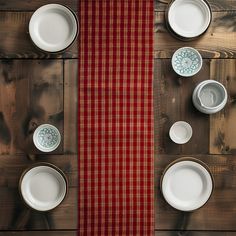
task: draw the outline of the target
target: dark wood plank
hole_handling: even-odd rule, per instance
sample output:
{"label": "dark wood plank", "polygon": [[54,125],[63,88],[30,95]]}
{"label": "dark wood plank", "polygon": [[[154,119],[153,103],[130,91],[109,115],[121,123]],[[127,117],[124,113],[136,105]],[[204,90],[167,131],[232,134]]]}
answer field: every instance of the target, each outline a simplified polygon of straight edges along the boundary
{"label": "dark wood plank", "polygon": [[156,231],[155,234],[155,236],[235,236],[236,234],[236,232],[232,232],[222,231],[219,232],[215,231]]}
{"label": "dark wood plank", "polygon": [[22,231],[24,232],[16,231],[9,232],[5,231],[2,231],[4,232],[0,232],[0,236],[46,236],[44,235],[53,236],[76,236],[77,234],[77,232],[75,231]]}
{"label": "dark wood plank", "polygon": [[22,154],[20,155],[10,155],[0,156],[0,188],[17,188],[19,179],[22,172],[27,168],[36,162],[48,162],[53,164],[57,166],[63,170],[67,176],[69,181],[69,187],[78,187],[78,176],[77,159],[77,155],[41,155],[37,157],[35,161],[29,160],[26,155]]}
{"label": "dark wood plank", "polygon": [[199,50],[201,54],[204,58],[236,58],[236,26],[235,28],[236,11],[229,11],[227,12],[217,12],[213,13],[213,20],[211,25],[208,31],[200,38],[194,41],[188,42],[183,42],[175,38],[167,31],[164,18],[164,13],[160,12],[155,12],[155,42],[154,44],[155,58],[171,58],[175,50],[180,47],[187,46],[193,47]]}
{"label": "dark wood plank", "polygon": [[202,155],[192,156],[205,162],[209,167],[213,174],[215,182],[215,188],[212,196],[206,205],[197,211],[191,212],[181,212],[174,209],[165,202],[160,192],[160,178],[163,171],[166,166],[173,161],[182,156],[170,155],[157,155],[155,162],[155,212],[156,230],[212,230],[235,231],[236,229],[235,219],[236,215],[235,201],[236,197],[236,174],[235,170],[236,166],[236,156],[230,155]]}
{"label": "dark wood plank", "polygon": [[[155,107],[154,111],[155,115],[155,138],[158,145],[158,153],[169,154],[203,154],[209,152],[209,143],[207,134],[209,133],[209,116],[202,114],[196,110],[192,103],[192,93],[196,85],[203,80],[209,78],[210,70],[210,64],[208,60],[204,61],[203,67],[199,74],[191,78],[180,78],[172,69],[170,59],[164,60],[155,60],[154,91],[154,103]],[[172,124],[179,120],[183,120],[191,124],[193,131],[192,139],[186,145],[179,145],[172,142],[169,137],[169,130]]]}
{"label": "dark wood plank", "polygon": [[1,212],[5,213],[0,215],[0,230],[63,230],[70,229],[77,230],[77,196],[78,188],[69,188],[68,193],[66,197],[62,203],[56,208],[52,211],[43,213],[31,210],[23,203],[19,195],[17,188],[0,188]]}
{"label": "dark wood plank", "polygon": [[78,182],[77,155],[57,155],[59,156],[52,155],[42,156],[38,157],[37,162],[50,162],[62,169],[68,178],[69,184],[69,189],[67,197],[59,207],[47,213],[41,213],[33,211],[29,211],[23,202],[19,195],[18,188],[18,183],[21,173],[28,167],[35,163],[29,160],[23,155],[12,156],[6,155],[8,156],[0,156],[0,169],[1,173],[0,178],[0,192],[1,212],[5,213],[0,215],[0,230],[31,230],[68,229],[77,229],[77,196],[78,188],[77,190]]}
{"label": "dark wood plank", "polygon": [[[211,7],[212,11],[227,11],[236,10],[236,2],[233,0],[208,0],[209,3]],[[168,3],[171,1],[169,0],[155,0],[155,11],[165,11],[166,8]]]}
{"label": "dark wood plank", "polygon": [[65,5],[71,8],[76,11],[77,9],[78,1],[76,0],[56,0],[58,1],[50,0],[34,0],[20,1],[20,4],[18,0],[10,0],[6,1],[4,0],[0,0],[0,7],[1,11],[22,11],[26,10],[29,11],[33,11],[40,7],[41,6],[46,4],[55,3]]}
{"label": "dark wood plank", "polygon": [[64,67],[64,152],[67,153],[77,153],[77,145],[78,147],[77,140],[77,105],[78,107],[77,101],[78,85],[77,87],[78,73],[78,61],[76,60],[65,60]]}
{"label": "dark wood plank", "polygon": [[222,82],[225,86],[229,95],[228,102],[225,108],[220,112],[212,116],[210,120],[210,153],[215,154],[236,154],[236,125],[235,121],[236,111],[235,101],[236,97],[236,60],[212,60],[211,65],[211,78]]}
{"label": "dark wood plank", "polygon": [[[78,56],[77,47],[77,41],[75,41],[73,45],[69,49],[62,53],[56,54],[49,54],[39,50],[33,44],[30,38],[28,31],[28,26],[29,22],[32,12],[0,12],[0,29],[1,27],[0,35],[0,39],[1,43],[0,48],[0,58],[75,58]],[[28,1],[23,1],[26,2]],[[21,4],[16,4],[19,5]]]}
{"label": "dark wood plank", "polygon": [[[39,153],[33,145],[32,138],[33,130],[39,125],[43,123],[50,123],[59,128],[63,138],[63,63],[60,59],[55,61],[49,60],[42,61],[36,60],[4,60],[0,62],[1,66],[0,73],[0,128],[0,154],[27,153],[31,154],[35,153]],[[61,146],[54,152],[59,153],[63,153],[63,140]]]}

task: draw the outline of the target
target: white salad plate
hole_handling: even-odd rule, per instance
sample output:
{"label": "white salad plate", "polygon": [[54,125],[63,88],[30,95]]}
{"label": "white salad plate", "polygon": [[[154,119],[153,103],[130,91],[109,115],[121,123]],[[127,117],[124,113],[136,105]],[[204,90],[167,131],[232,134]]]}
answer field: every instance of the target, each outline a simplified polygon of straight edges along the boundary
{"label": "white salad plate", "polygon": [[65,177],[63,173],[57,168],[47,164],[45,165],[43,164],[38,166],[31,168],[27,170],[22,174],[19,185],[20,192],[23,199],[28,206],[36,210],[41,211],[48,211],[53,209],[61,203],[65,197],[67,192],[67,182]]}
{"label": "white salad plate", "polygon": [[49,52],[59,52],[64,50],[71,45],[74,41],[77,35],[78,31],[78,22],[76,17],[74,13],[68,8],[62,5],[58,4],[47,4],[37,9],[32,16],[29,23],[29,33],[32,40],[35,45],[42,50]]}
{"label": "white salad plate", "polygon": [[59,131],[55,126],[48,124],[43,124],[39,126],[38,126],[36,130],[34,131],[33,138],[34,145],[35,145],[37,149],[43,152],[51,152],[55,150],[60,144],[61,140],[61,136]]}
{"label": "white salad plate", "polygon": [[183,121],[176,121],[171,127],[169,131],[169,135],[172,141],[178,144],[184,144],[188,142],[191,138],[192,136],[192,127],[187,122]]}
{"label": "white salad plate", "polygon": [[212,193],[213,189],[213,179],[208,169],[198,162],[190,159],[189,160],[184,160],[178,161],[169,165],[165,171],[161,181],[161,189],[164,197],[168,204],[177,209],[181,211],[192,211],[197,209],[203,206],[209,199]]}
{"label": "white salad plate", "polygon": [[171,4],[168,11],[168,23],[173,32],[182,37],[187,38],[192,38],[197,37],[204,33],[206,31],[210,24],[211,20],[211,10],[208,4],[203,0],[176,0],[171,3]]}

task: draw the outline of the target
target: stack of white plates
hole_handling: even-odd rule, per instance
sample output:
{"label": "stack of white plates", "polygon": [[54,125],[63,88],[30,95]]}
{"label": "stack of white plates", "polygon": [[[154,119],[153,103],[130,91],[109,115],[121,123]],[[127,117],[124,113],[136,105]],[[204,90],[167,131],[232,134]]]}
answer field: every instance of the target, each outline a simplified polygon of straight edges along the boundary
{"label": "stack of white plates", "polygon": [[203,34],[208,28],[211,22],[212,16],[210,7],[208,3],[204,0],[175,0],[170,3],[169,9],[168,7],[166,14],[166,19],[168,27],[174,34],[176,36],[184,40],[191,40],[196,38]]}
{"label": "stack of white plates", "polygon": [[181,211],[192,211],[197,209],[201,207],[206,204],[210,197],[213,191],[213,178],[208,168],[205,164],[194,158],[182,158],[170,164],[165,170],[161,180],[161,189],[164,197],[167,202],[173,207]]}

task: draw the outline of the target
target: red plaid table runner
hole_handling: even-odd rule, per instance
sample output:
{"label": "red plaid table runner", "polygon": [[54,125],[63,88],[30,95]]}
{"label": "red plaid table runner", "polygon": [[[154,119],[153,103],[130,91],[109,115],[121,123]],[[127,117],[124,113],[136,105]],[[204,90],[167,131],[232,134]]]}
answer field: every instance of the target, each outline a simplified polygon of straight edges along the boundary
{"label": "red plaid table runner", "polygon": [[79,12],[80,16],[79,71],[79,110],[78,114],[79,136],[79,231],[79,235],[101,235],[110,236],[123,235],[134,236],[138,235],[143,236],[153,235],[154,231],[154,177],[153,108],[152,93],[153,71],[153,2],[149,0],[81,0]]}

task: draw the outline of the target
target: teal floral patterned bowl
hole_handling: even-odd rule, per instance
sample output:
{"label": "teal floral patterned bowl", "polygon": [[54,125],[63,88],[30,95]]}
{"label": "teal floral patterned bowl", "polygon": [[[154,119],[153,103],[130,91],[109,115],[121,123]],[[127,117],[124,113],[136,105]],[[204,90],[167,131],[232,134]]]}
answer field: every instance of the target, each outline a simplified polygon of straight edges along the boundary
{"label": "teal floral patterned bowl", "polygon": [[48,124],[42,124],[44,125],[40,125],[34,132],[33,137],[34,146],[35,145],[37,149],[43,152],[50,152],[55,150],[59,145],[61,140],[61,136],[59,131],[55,126]]}
{"label": "teal floral patterned bowl", "polygon": [[179,75],[185,77],[189,77],[194,75],[198,73],[202,67],[202,59],[201,55],[196,49],[189,47],[184,47],[180,48],[173,54],[172,59],[172,66],[175,72]]}

